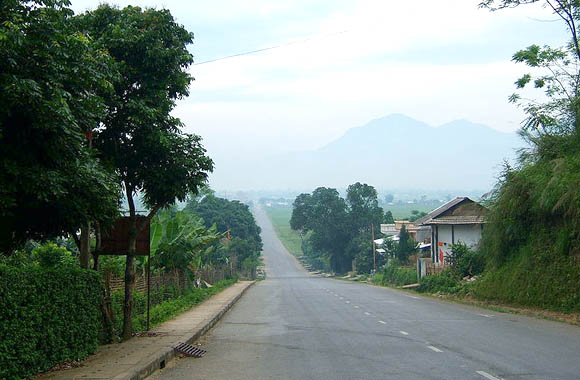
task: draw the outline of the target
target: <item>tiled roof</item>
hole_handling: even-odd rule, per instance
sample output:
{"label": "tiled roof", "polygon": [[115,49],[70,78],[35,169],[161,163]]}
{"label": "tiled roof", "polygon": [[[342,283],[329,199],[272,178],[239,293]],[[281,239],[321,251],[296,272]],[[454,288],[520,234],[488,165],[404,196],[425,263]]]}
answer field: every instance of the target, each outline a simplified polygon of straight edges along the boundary
{"label": "tiled roof", "polygon": [[470,199],[466,197],[458,197],[454,199],[434,210],[425,216],[416,220],[415,224],[419,225],[423,224],[427,224],[431,219],[435,218],[451,208],[466,200]]}
{"label": "tiled roof", "polygon": [[[427,215],[414,222],[418,225],[425,225],[444,224],[448,225],[452,224],[456,225],[463,224],[479,224],[484,223],[485,208],[469,199],[468,197],[459,197],[453,200],[452,200],[431,212]],[[443,216],[441,215],[458,206],[464,202],[472,202],[479,206],[484,211],[473,215],[447,215]]]}

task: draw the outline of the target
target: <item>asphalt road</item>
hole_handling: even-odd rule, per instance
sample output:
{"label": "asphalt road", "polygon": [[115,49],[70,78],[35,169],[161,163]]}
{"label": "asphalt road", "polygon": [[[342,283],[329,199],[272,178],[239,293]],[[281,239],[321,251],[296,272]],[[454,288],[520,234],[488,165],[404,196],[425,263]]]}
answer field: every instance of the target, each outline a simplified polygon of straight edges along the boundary
{"label": "asphalt road", "polygon": [[268,219],[259,209],[256,214],[262,233],[267,271],[267,279],[255,285],[202,341],[208,352],[202,359],[179,359],[151,377],[156,380],[227,379],[474,379],[580,380],[580,328],[564,324],[444,302],[391,289],[310,276],[285,249],[277,238]]}

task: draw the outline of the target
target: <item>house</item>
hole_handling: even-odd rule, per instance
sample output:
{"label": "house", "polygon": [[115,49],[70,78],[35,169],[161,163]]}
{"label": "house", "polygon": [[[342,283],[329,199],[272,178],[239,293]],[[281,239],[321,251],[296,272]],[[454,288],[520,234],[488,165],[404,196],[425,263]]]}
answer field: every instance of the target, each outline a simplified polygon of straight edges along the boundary
{"label": "house", "polygon": [[431,238],[431,228],[428,226],[420,226],[415,223],[417,222],[403,221],[395,221],[395,224],[380,224],[380,232],[388,236],[398,236],[402,227],[405,226],[406,230],[409,234],[412,239],[420,243],[429,243]]}
{"label": "house", "polygon": [[483,206],[467,197],[458,197],[436,209],[427,215],[414,222],[419,226],[427,226],[431,227],[431,258],[433,263],[443,263],[446,257],[451,254],[451,245],[461,242],[465,243],[468,247],[473,248],[479,244],[484,226],[487,209]]}

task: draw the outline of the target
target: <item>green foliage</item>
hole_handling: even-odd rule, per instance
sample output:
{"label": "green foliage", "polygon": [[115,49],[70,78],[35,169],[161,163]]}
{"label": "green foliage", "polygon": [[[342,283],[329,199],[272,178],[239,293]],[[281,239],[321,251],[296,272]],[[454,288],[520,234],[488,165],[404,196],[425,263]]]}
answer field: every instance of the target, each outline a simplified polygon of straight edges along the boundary
{"label": "green foliage", "polygon": [[399,241],[395,249],[394,253],[396,258],[402,263],[407,263],[410,255],[416,252],[417,243],[412,239],[406,229],[405,225],[403,225],[399,233]]}
{"label": "green foliage", "polygon": [[25,1],[7,0],[2,2],[0,10],[0,103],[0,250],[11,251],[28,239],[42,240],[72,233],[88,220],[109,221],[117,215],[119,189],[115,175],[104,168],[89,148],[83,133],[97,127],[104,116],[104,94],[109,94],[113,72],[109,55],[97,48],[85,34],[77,31],[70,21],[71,14],[68,1],[50,0]]}
{"label": "green foliage", "polygon": [[[176,288],[169,287],[161,289],[156,294],[152,294],[152,306],[150,312],[150,326],[154,327],[175,317],[223,290],[236,282],[236,278],[217,282],[210,288],[191,288],[185,291],[181,291]],[[135,332],[145,331],[146,327],[146,295],[135,291],[134,296],[133,324]],[[121,291],[112,293],[112,302],[114,315],[119,317],[123,313],[122,308],[124,297],[124,293]],[[117,331],[121,331],[121,321],[116,318],[116,327]],[[159,297],[163,297],[163,300],[156,301]]]}
{"label": "green foliage", "polygon": [[26,378],[64,361],[83,359],[96,350],[103,328],[101,302],[103,288],[101,276],[95,271],[85,271],[73,267],[51,268],[32,266],[15,268],[0,265],[0,342],[0,379],[15,379]]}
{"label": "green foliage", "polygon": [[473,276],[482,273],[485,268],[485,259],[484,255],[477,251],[472,250],[463,243],[453,244],[451,248],[451,255],[446,260],[450,263],[452,272],[456,277],[461,278],[468,276]]}
{"label": "green foliage", "polygon": [[202,254],[209,248],[211,244],[225,235],[216,231],[215,225],[207,229],[199,217],[189,212],[183,211],[174,213],[168,212],[163,212],[152,219],[151,226],[151,241],[152,265],[156,268],[161,268],[167,271],[171,270],[180,269],[185,270],[192,265],[197,268],[201,266],[201,262]]}
{"label": "green foliage", "polygon": [[570,243],[568,237],[559,230],[560,236],[552,235],[549,230],[531,239],[527,242],[516,247],[516,251],[500,266],[492,270],[486,271],[483,276],[476,284],[474,291],[474,296],[480,299],[514,305],[554,310],[554,311],[580,313],[580,294],[577,289],[580,282],[580,264],[577,258],[566,253],[567,247]]}
{"label": "green foliage", "polygon": [[355,242],[351,244],[352,240],[362,233],[370,233],[371,223],[377,227],[383,219],[383,211],[378,205],[376,190],[371,186],[364,184],[356,183],[348,187],[346,200],[340,197],[336,189],[320,187],[316,189],[310,194],[301,194],[294,200],[292,216],[290,220],[291,228],[299,231],[304,235],[308,233],[308,249],[303,254],[311,253],[318,257],[326,257],[332,270],[337,273],[343,273],[352,270],[352,261],[356,255],[362,255],[361,259],[367,255],[356,250],[359,245]]}
{"label": "green foliage", "polygon": [[57,246],[55,243],[47,243],[41,246],[40,246],[32,251],[32,255],[35,260],[43,267],[50,267],[54,268],[62,266],[72,266],[78,263],[76,261],[71,254],[66,248]]}
{"label": "green foliage", "polygon": [[388,224],[394,224],[395,222],[392,212],[393,211],[387,210],[384,214],[384,216],[383,223]]}
{"label": "green foliage", "polygon": [[413,284],[417,282],[417,273],[416,269],[412,268],[408,268],[402,267],[398,260],[394,259],[389,262],[383,269],[380,275],[373,277],[373,281],[381,285],[391,285],[400,286],[404,285]]}
{"label": "green foliage", "polygon": [[453,294],[457,294],[463,291],[463,286],[457,278],[457,276],[450,270],[448,269],[438,274],[432,275],[428,275],[421,278],[419,282],[421,284],[417,290],[420,292],[436,293]]}
{"label": "green foliage", "polygon": [[188,202],[185,210],[193,212],[203,218],[205,224],[208,228],[215,224],[218,232],[224,232],[229,231],[231,237],[237,237],[249,241],[257,252],[262,249],[262,243],[260,235],[261,231],[247,205],[237,201],[230,201],[226,199],[216,197],[212,194],[208,194],[200,199],[193,199]]}

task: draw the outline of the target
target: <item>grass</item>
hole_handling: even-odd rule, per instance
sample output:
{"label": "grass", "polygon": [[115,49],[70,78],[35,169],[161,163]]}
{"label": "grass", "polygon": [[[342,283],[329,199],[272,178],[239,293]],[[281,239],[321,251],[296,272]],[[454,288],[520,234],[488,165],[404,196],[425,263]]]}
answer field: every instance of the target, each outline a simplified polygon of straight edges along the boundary
{"label": "grass", "polygon": [[428,213],[432,211],[439,206],[427,205],[412,204],[392,205],[387,205],[383,204],[382,206],[385,212],[390,210],[395,220],[400,220],[408,218],[412,215],[412,210],[417,210],[420,212],[424,212]]}
{"label": "grass", "polygon": [[299,233],[291,229],[289,223],[292,213],[292,208],[264,207],[264,208],[272,223],[278,237],[282,242],[286,249],[292,254],[297,257],[304,255],[301,248],[302,240]]}

